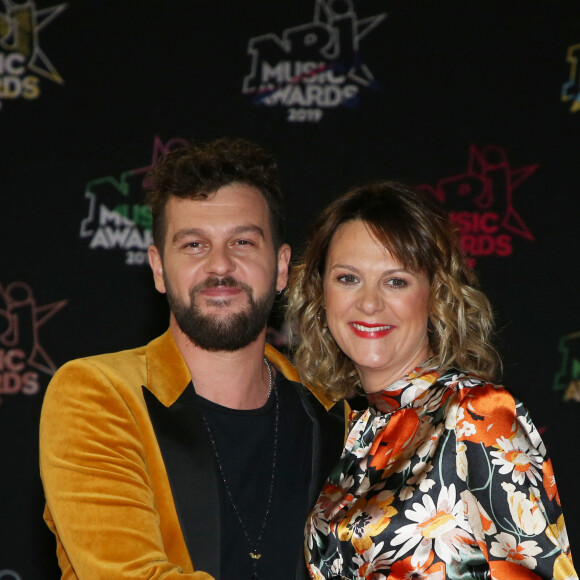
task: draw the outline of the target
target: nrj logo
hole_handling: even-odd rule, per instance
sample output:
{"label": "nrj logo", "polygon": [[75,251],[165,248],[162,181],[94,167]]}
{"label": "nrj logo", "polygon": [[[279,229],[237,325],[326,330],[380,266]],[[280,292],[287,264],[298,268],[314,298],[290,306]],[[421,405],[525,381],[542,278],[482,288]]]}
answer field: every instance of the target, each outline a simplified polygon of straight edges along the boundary
{"label": "nrj logo", "polygon": [[34,1],[30,0],[20,3],[9,0],[0,0],[0,109],[4,100],[13,100],[21,98],[27,100],[37,99],[40,95],[40,77],[62,84],[63,80],[41,48],[39,38],[41,31],[47,26],[68,6],[63,4],[39,10]]}
{"label": "nrj logo", "polygon": [[252,96],[254,104],[271,107],[278,106],[287,108],[287,121],[292,122],[319,122],[325,109],[357,105],[361,88],[379,88],[371,72],[364,62],[360,50],[361,41],[387,17],[386,13],[359,19],[355,11],[353,0],[315,0],[313,21],[285,29],[280,36],[270,33],[251,38],[248,43],[247,51],[252,60],[251,71],[243,80],[243,94]]}
{"label": "nrj logo", "polygon": [[39,328],[67,304],[65,300],[42,306],[37,305],[32,288],[24,282],[13,282],[5,288],[0,283],[0,397],[20,393],[31,395],[37,394],[40,388],[39,373],[53,375],[56,367],[40,343]]}
{"label": "nrj logo", "polygon": [[468,170],[464,173],[441,179],[435,186],[423,185],[419,188],[429,191],[450,211],[450,220],[455,223],[459,230],[464,251],[473,258],[488,256],[504,257],[513,253],[513,235],[532,241],[533,236],[514,206],[514,191],[539,168],[537,164],[514,169],[510,165],[505,150],[497,146],[490,146],[480,149],[472,145],[469,153]]}
{"label": "nrj logo", "polygon": [[173,146],[187,144],[186,139],[174,138],[164,144],[159,138],[155,136],[153,146],[152,164],[143,167],[123,172],[118,179],[111,176],[104,177],[90,181],[86,186],[85,197],[89,200],[88,216],[81,221],[80,238],[89,240],[89,248],[96,250],[123,250],[125,254],[125,262],[129,265],[141,265],[147,263],[147,249],[152,242],[152,221],[150,208],[143,203],[143,180],[145,175],[156,162],[158,157],[170,150]]}
{"label": "nrj logo", "polygon": [[554,381],[554,390],[558,392],[564,391],[564,400],[571,400],[580,401],[580,331],[561,337],[558,348],[561,358],[560,370],[556,375]]}
{"label": "nrj logo", "polygon": [[575,44],[568,48],[566,60],[569,64],[569,75],[568,80],[562,85],[561,100],[564,102],[571,102],[570,107],[570,111],[574,113],[580,111],[580,70],[578,64],[578,60],[580,53],[580,44]]}

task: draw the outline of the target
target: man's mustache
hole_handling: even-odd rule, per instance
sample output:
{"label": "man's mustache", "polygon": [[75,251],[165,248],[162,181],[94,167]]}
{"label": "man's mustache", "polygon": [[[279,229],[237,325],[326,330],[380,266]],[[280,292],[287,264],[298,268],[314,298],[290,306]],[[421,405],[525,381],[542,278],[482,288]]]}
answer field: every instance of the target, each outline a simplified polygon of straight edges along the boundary
{"label": "man's mustache", "polygon": [[253,295],[253,291],[251,287],[237,280],[231,276],[226,276],[222,277],[211,277],[196,285],[190,291],[191,296],[202,290],[211,288],[222,287],[228,287],[239,288],[251,296]]}

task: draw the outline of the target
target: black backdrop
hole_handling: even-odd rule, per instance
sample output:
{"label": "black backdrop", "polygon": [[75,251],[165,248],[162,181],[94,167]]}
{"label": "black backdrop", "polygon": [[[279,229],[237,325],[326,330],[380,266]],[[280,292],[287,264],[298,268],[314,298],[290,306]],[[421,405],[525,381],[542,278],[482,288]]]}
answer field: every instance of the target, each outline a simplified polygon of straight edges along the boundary
{"label": "black backdrop", "polygon": [[580,503],[575,486],[579,474],[577,445],[580,366],[578,149],[580,142],[580,75],[576,59],[580,54],[580,2],[563,0],[488,0],[481,2],[458,0],[300,0],[280,2],[98,0],[58,4],[45,0],[0,0],[0,469],[0,580],[57,579],[53,540],[41,520],[43,500],[37,466],[37,428],[43,393],[55,368],[71,358],[141,345],[165,329],[168,314],[162,297],[156,295],[143,257],[149,238],[149,215],[142,205],[141,177],[159,153],[184,139],[208,139],[230,134],[256,140],[277,155],[288,200],[289,240],[297,253],[313,216],[333,197],[352,185],[380,178],[402,179],[428,188],[453,214],[498,316],[499,344],[505,363],[504,382],[526,401],[553,457],[573,551],[580,545]]}

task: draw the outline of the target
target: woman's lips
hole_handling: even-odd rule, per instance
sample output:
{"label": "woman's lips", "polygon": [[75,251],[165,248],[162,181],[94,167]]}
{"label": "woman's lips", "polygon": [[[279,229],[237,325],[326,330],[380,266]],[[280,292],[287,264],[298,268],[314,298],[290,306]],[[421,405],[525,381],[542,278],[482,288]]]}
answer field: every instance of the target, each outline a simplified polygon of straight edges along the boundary
{"label": "woman's lips", "polygon": [[357,321],[349,323],[355,334],[360,337],[372,339],[381,338],[389,334],[395,327],[390,325],[376,324],[371,324]]}

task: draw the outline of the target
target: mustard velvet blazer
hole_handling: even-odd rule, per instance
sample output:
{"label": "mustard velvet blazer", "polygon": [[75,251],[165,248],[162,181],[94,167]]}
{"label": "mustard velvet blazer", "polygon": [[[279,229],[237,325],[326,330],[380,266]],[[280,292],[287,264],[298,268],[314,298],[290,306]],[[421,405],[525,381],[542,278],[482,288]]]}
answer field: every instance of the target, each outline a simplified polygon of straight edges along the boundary
{"label": "mustard velvet blazer", "polygon": [[[44,518],[56,537],[58,558],[63,580],[125,580],[129,578],[210,580],[219,576],[219,503],[213,455],[201,419],[189,371],[173,339],[171,332],[167,332],[147,345],[136,349],[71,361],[58,370],[47,389],[40,421],[40,465],[46,500]],[[294,384],[313,423],[313,459],[310,492],[313,505],[326,477],[340,456],[344,442],[346,409],[344,404],[329,402],[318,390],[300,385],[297,373],[290,363],[270,345],[266,345],[265,356]],[[297,561],[297,571],[304,564]]]}

